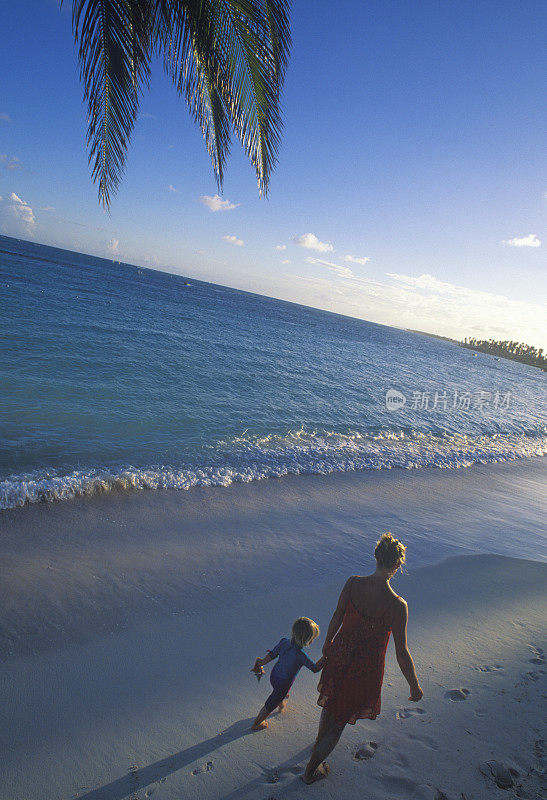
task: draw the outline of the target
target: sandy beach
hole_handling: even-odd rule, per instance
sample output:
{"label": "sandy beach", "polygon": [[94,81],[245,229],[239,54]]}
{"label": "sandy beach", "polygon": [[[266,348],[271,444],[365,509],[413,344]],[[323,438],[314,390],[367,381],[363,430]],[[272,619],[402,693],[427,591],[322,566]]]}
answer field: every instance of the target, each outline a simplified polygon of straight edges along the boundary
{"label": "sandy beach", "polygon": [[[393,800],[485,800],[497,797],[538,798],[543,773],[547,570],[545,563],[545,464],[537,459],[515,464],[479,466],[466,470],[424,470],[294,477],[216,489],[115,494],[11,510],[0,515],[2,614],[0,677],[3,701],[1,798],[19,800],[30,798],[104,800],[135,798],[227,800],[305,797]],[[258,684],[248,670],[255,658],[288,632],[295,616],[312,616],[325,631],[344,579],[372,568],[372,544],[386,528],[409,541],[408,570],[394,580],[394,588],[410,603],[409,641],[425,696],[419,704],[408,703],[408,690],[389,645],[380,718],[348,726],[330,759],[331,777],[309,788],[299,781],[317,729],[316,676],[305,671],[296,680],[285,715],[273,715],[268,730],[251,734],[249,726],[267,694],[266,680]],[[308,651],[318,659],[322,637]]]}

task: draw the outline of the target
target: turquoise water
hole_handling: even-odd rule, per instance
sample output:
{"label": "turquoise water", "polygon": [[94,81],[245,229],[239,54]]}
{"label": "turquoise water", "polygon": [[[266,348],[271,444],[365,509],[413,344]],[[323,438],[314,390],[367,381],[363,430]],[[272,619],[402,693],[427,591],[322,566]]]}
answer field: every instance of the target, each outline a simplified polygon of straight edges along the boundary
{"label": "turquoise water", "polygon": [[[532,367],[470,351],[436,339],[169,274],[0,236],[1,343],[0,430],[0,508],[112,489],[218,485],[291,474],[386,468],[463,467],[476,463],[544,455],[547,451],[545,374]],[[407,403],[396,411],[386,408],[385,396],[389,388],[402,393]]]}

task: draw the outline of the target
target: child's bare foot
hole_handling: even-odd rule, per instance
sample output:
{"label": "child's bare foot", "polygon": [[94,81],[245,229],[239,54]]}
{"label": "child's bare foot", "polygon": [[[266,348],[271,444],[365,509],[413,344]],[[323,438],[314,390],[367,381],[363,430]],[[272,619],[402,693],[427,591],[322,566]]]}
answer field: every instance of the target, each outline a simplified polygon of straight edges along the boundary
{"label": "child's bare foot", "polygon": [[287,701],[285,700],[284,700],[278,705],[278,709],[280,713],[283,713],[285,710],[287,705]]}
{"label": "child's bare foot", "polygon": [[326,761],[323,761],[316,769],[312,776],[308,778],[305,773],[301,779],[306,784],[311,784],[319,780],[326,778],[329,774],[330,768]]}
{"label": "child's bare foot", "polygon": [[267,721],[263,721],[257,724],[256,723],[252,725],[252,731],[256,731],[264,729],[268,727],[268,723]]}

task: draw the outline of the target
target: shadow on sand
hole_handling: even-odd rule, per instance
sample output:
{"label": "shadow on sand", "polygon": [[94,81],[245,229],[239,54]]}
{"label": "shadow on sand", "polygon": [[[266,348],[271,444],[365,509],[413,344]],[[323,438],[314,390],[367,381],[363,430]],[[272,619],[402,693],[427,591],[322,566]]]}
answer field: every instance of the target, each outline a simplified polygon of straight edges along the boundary
{"label": "shadow on sand", "polygon": [[199,759],[203,758],[228,743],[252,733],[250,726],[253,721],[253,717],[236,722],[220,734],[147,766],[134,770],[114,781],[78,797],[78,800],[121,800],[152,784],[161,780],[175,772]]}
{"label": "shadow on sand", "polygon": [[[253,733],[251,727],[254,717],[238,721],[222,732],[211,738],[147,766],[132,770],[127,774],[110,783],[79,796],[77,800],[121,800],[135,795],[139,791],[154,783],[161,781],[168,776],[219,749],[228,743]],[[227,794],[222,800],[237,800],[255,789],[276,781],[288,773],[295,775],[303,770],[295,766],[298,761],[309,754],[311,749],[311,744],[287,761],[272,769],[263,769],[263,777],[256,778],[244,786]],[[274,781],[272,775],[276,776]]]}
{"label": "shadow on sand", "polygon": [[[304,766],[297,763],[302,759],[308,759],[311,753],[313,743],[309,745],[298,753],[294,754],[291,758],[274,768],[268,769],[263,769],[263,776],[253,779],[245,785],[222,796],[221,800],[243,800],[249,793],[260,789],[268,791],[275,791],[276,796],[278,796],[292,790],[295,786],[305,789],[305,785],[301,783],[300,776],[304,771]],[[277,784],[281,781],[287,777],[294,777],[289,783]]]}

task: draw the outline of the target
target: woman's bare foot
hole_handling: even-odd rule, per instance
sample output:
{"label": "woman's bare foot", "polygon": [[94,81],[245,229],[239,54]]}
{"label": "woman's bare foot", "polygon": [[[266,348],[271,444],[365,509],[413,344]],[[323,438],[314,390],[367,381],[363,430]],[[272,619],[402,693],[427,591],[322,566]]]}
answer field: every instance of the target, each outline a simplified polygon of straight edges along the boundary
{"label": "woman's bare foot", "polygon": [[257,724],[256,723],[252,725],[252,731],[256,731],[264,729],[268,727],[268,723],[267,721],[263,721]]}
{"label": "woman's bare foot", "polygon": [[316,769],[312,776],[308,778],[305,773],[302,777],[302,781],[306,784],[311,784],[319,780],[326,778],[329,774],[330,768],[326,761],[323,761]]}
{"label": "woman's bare foot", "polygon": [[280,713],[283,713],[285,711],[287,704],[287,700],[283,700],[278,706],[278,709]]}

